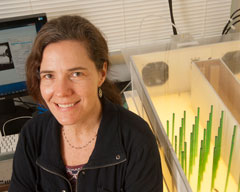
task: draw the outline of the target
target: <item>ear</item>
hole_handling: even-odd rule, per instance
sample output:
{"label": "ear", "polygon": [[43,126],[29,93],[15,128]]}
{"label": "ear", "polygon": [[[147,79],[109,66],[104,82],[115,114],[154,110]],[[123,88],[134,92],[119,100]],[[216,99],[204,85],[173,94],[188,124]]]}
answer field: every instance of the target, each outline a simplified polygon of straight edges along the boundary
{"label": "ear", "polygon": [[104,62],[103,67],[99,72],[99,81],[98,86],[100,87],[104,82],[106,78],[107,74],[107,64],[108,63]]}

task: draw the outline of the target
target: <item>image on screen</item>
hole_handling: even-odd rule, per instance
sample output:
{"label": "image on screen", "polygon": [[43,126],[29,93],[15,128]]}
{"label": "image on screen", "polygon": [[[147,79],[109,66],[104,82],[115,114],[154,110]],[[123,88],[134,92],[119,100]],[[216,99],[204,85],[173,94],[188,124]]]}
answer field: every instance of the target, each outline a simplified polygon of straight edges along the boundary
{"label": "image on screen", "polygon": [[5,43],[0,43],[0,71],[4,71],[5,70],[14,68],[14,66],[11,53],[10,47],[8,42],[3,42]]}

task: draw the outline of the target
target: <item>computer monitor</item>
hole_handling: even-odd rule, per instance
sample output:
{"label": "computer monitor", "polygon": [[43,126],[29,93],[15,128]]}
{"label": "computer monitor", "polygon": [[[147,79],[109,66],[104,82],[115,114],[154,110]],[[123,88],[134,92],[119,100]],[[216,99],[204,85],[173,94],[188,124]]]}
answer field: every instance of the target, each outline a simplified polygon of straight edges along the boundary
{"label": "computer monitor", "polygon": [[37,33],[40,29],[47,21],[46,14],[42,13],[40,14],[36,14],[24,16],[9,18],[0,19],[0,120],[5,115],[9,114],[11,117],[18,110],[13,101],[14,98],[20,97],[28,95],[26,83],[25,70],[25,64],[28,56],[30,52],[35,38]]}

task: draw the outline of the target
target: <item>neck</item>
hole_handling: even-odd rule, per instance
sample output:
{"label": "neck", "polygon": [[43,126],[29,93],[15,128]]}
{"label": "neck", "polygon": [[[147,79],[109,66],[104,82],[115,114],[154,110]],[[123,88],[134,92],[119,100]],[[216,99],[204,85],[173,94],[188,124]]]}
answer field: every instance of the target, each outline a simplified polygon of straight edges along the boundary
{"label": "neck", "polygon": [[66,132],[70,132],[74,135],[78,137],[78,136],[83,135],[81,136],[85,135],[85,136],[93,133],[93,132],[97,133],[101,121],[102,115],[102,107],[100,101],[95,105],[94,104],[94,109],[89,111],[93,111],[88,116],[77,123],[73,125],[64,125],[63,128]]}

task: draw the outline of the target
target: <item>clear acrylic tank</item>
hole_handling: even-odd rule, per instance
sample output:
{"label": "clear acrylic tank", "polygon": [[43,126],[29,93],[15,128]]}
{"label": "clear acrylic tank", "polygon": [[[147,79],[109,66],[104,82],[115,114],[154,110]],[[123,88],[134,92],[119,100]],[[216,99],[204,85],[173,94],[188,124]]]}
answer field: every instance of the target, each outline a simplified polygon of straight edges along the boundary
{"label": "clear acrylic tank", "polygon": [[240,157],[238,151],[240,144],[240,134],[239,130],[240,116],[240,82],[239,78],[240,68],[240,48],[239,33],[233,36],[219,37],[191,42],[191,46],[184,47],[176,42],[172,42],[159,45],[145,46],[123,50],[124,56],[130,68],[131,75],[132,91],[127,95],[131,97],[133,102],[129,103],[129,107],[149,122],[159,142],[159,149],[163,165],[163,171],[166,188],[170,191],[234,191],[239,192],[240,165],[239,167]]}

